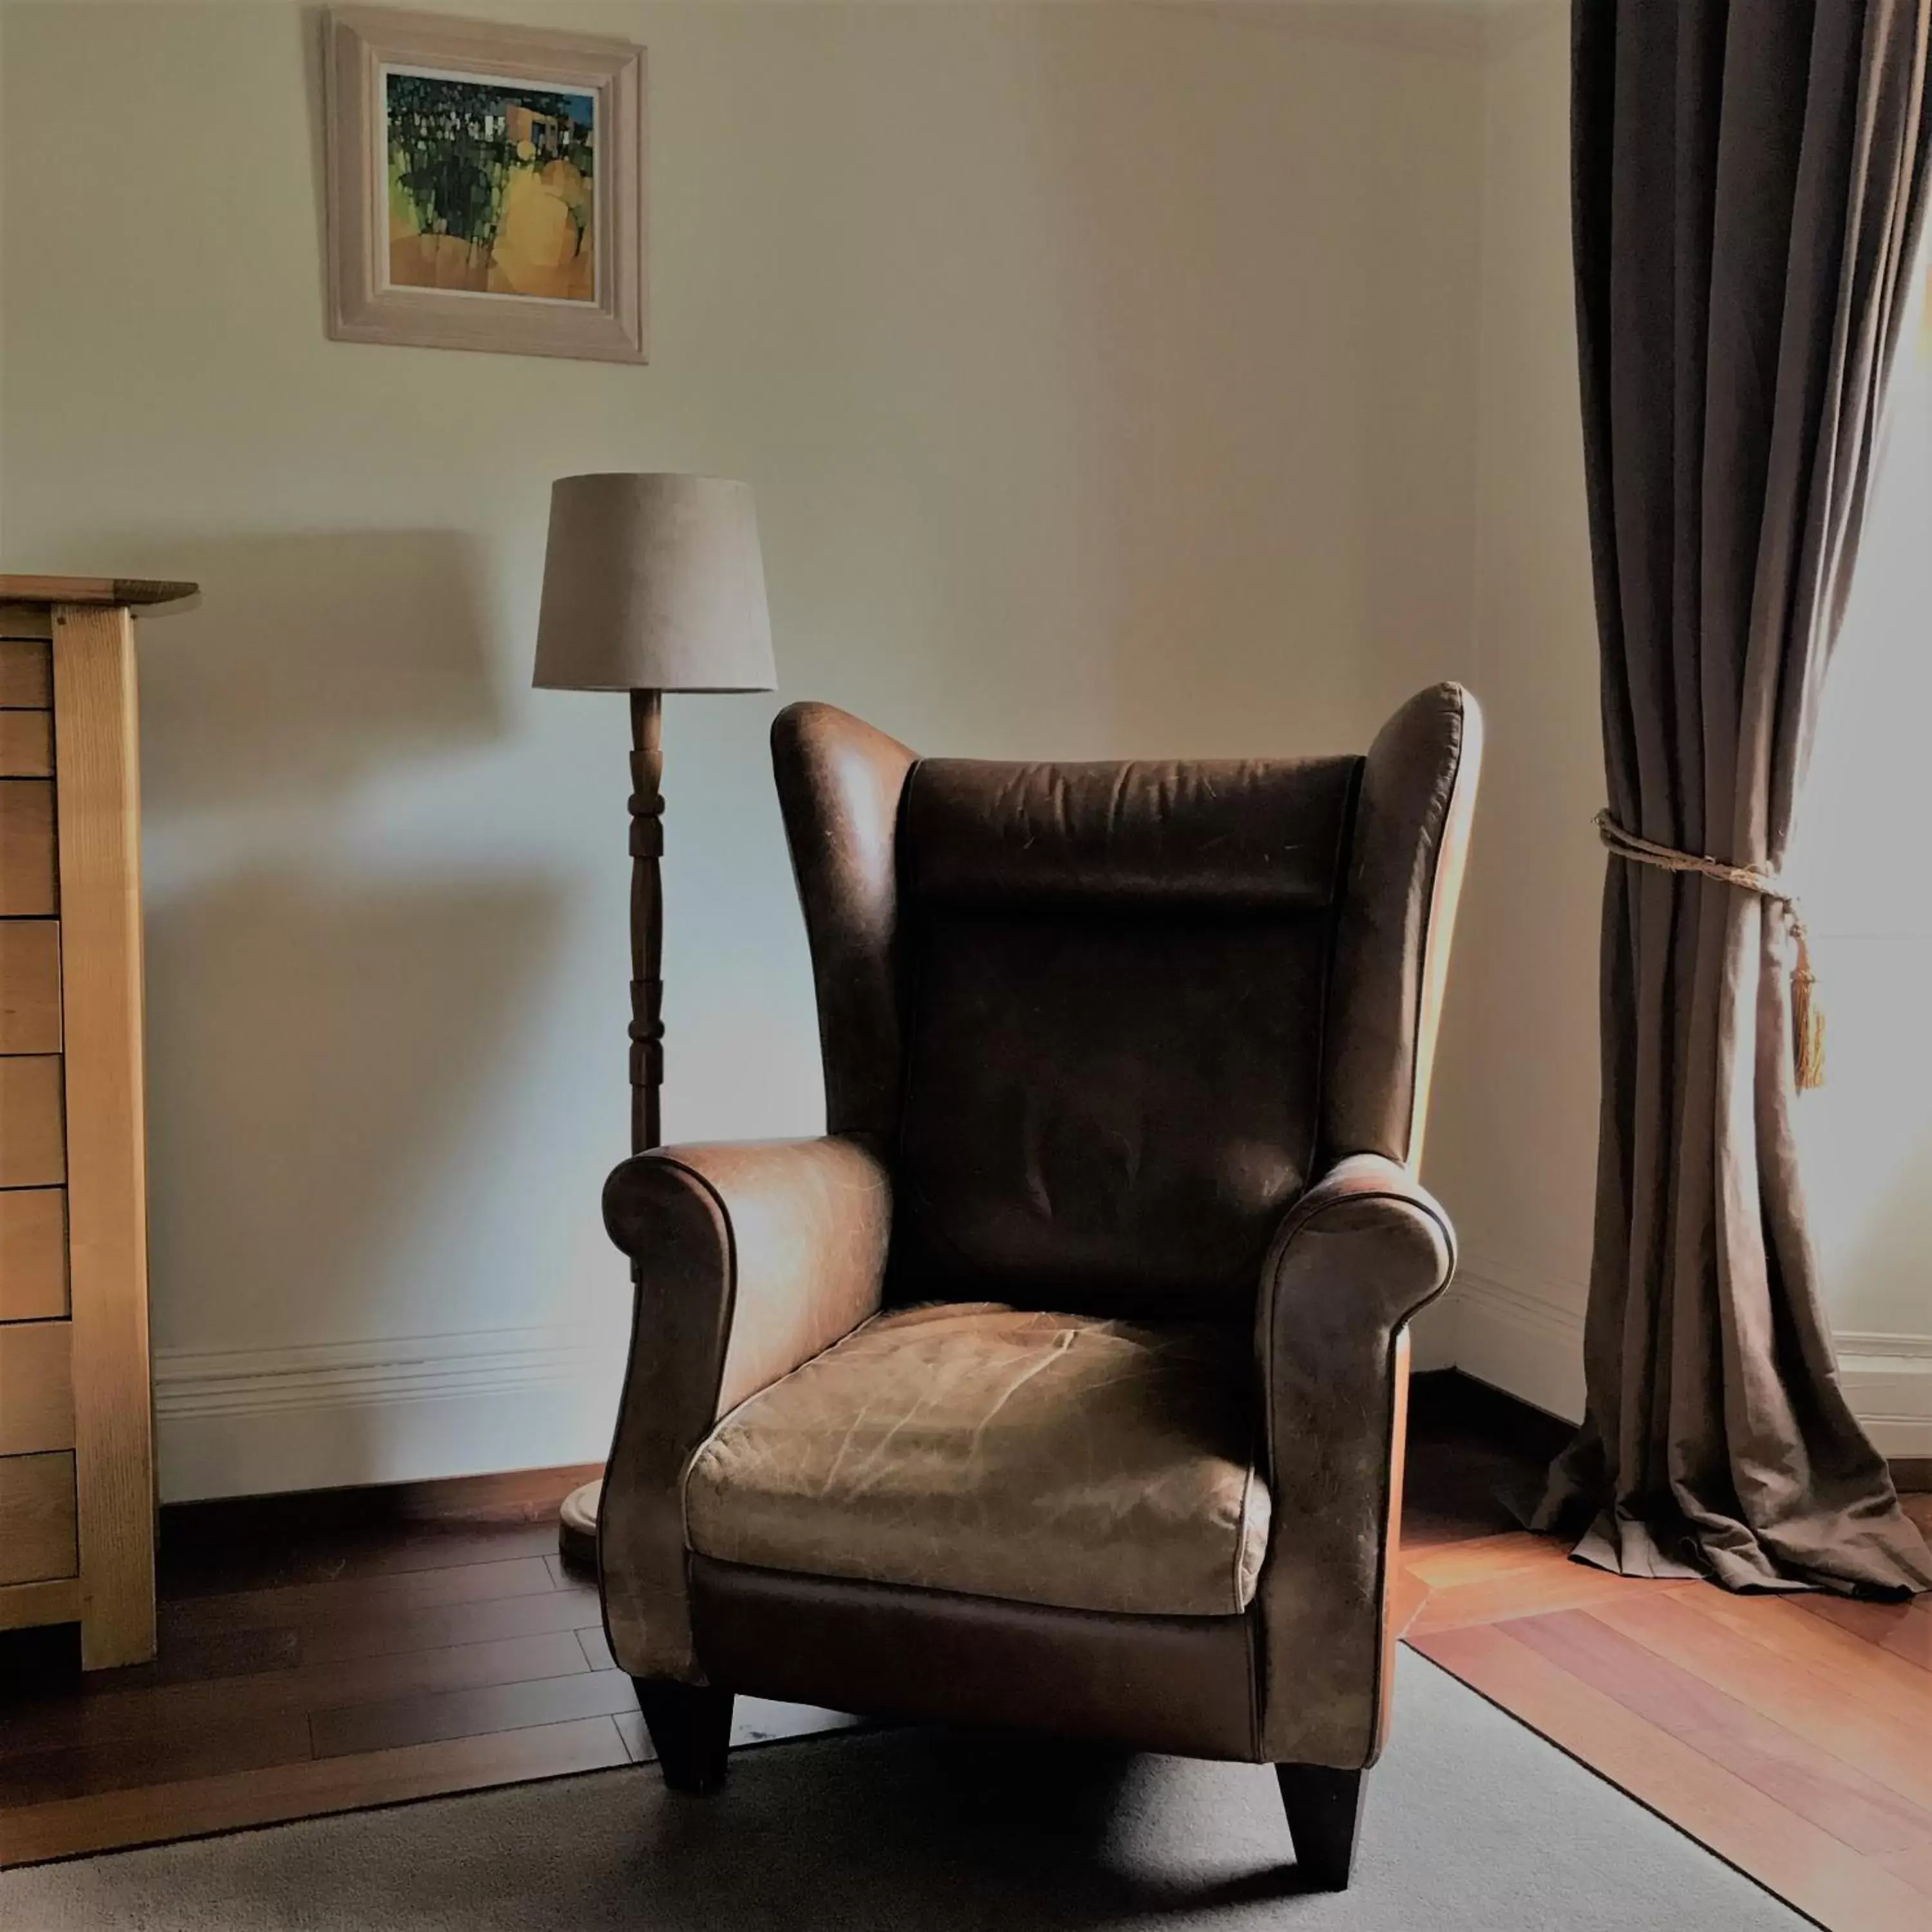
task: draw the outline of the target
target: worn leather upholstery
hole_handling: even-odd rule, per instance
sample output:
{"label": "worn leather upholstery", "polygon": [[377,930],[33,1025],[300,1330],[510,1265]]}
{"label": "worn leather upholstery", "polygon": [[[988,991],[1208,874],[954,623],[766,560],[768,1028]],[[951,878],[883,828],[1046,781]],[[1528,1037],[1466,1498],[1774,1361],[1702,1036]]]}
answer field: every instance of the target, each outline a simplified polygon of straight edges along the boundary
{"label": "worn leather upholstery", "polygon": [[1334,1000],[1325,1024],[1323,1138],[1332,1155],[1374,1151],[1412,1168],[1418,1163],[1438,1027],[1481,760],[1481,712],[1460,686],[1442,685],[1419,692],[1388,720],[1363,762],[1346,889],[1340,906],[1333,968]]}
{"label": "worn leather upholstery", "polygon": [[1239,1616],[1251,1601],[1267,1539],[1270,1496],[1256,1465],[1260,1433],[1248,1336],[1238,1330],[1196,1322],[1132,1323],[977,1304],[940,1303],[884,1313],[740,1407],[714,1430],[694,1458],[686,1484],[686,1538],[692,1550],[734,1563],[1074,1608],[1184,1616]]}
{"label": "worn leather upholstery", "polygon": [[1160,1751],[1251,1762],[1260,1758],[1256,1696],[1258,1660],[1253,1618],[1106,1614],[1021,1604],[982,1596],[885,1587],[726,1564],[694,1555],[692,1592],[706,1665],[716,1682],[753,1695],[821,1702],[836,1688],[836,1706],[910,1719],[1055,1732]]}
{"label": "worn leather upholstery", "polygon": [[901,796],[916,756],[904,746],[831,706],[797,704],[781,712],[772,730],[774,771],[811,949],[820,1024],[829,1133],[890,1138],[896,1129],[902,1068],[896,849]]}
{"label": "worn leather upholstery", "polygon": [[896,1175],[899,1194],[891,1298],[986,1295],[1042,1308],[1245,1322],[1270,1232],[1307,1179],[1316,1138],[1323,986],[1355,759],[1040,766],[926,760],[908,775],[898,830],[904,1066]]}
{"label": "worn leather upholstery", "polygon": [[634,1312],[628,1370],[599,1511],[599,1564],[605,1624],[615,1652],[632,1673],[699,1682],[688,1607],[682,1490],[687,1463],[722,1414],[848,1333],[878,1308],[890,1226],[890,1191],[879,1160],[856,1141],[830,1137],[815,1141],[678,1148],[631,1159],[613,1172],[604,1192],[604,1220],[613,1238],[637,1263]]}
{"label": "worn leather upholstery", "polygon": [[1385,1630],[1386,1594],[1398,1532],[1400,1444],[1396,1430],[1406,1375],[1405,1324],[1447,1286],[1454,1269],[1454,1238],[1443,1210],[1404,1169],[1380,1154],[1353,1154],[1339,1161],[1286,1216],[1263,1271],[1254,1331],[1267,1436],[1266,1462],[1281,1528],[1270,1550],[1256,1608],[1263,1658],[1262,1754],[1270,1760],[1354,1766],[1372,1761],[1384,1736],[1394,1637]]}
{"label": "worn leather upholstery", "polygon": [[[626,1670],[860,1709],[1027,1724],[1203,1754],[1358,1768],[1373,1761],[1386,1716],[1389,1597],[1407,1320],[1448,1281],[1454,1251],[1447,1220],[1413,1178],[1480,742],[1474,703],[1447,685],[1412,699],[1363,757],[1233,764],[1041,766],[927,760],[828,706],[792,706],[774,728],[774,757],[818,985],[830,1138],[791,1149],[666,1150],[620,1168],[606,1198],[612,1234],[638,1264],[638,1322],[600,1538],[608,1629]],[[933,1419],[881,1360],[876,1417],[853,1408],[872,1343],[932,1300],[1048,1312],[1068,1334],[1128,1337],[1166,1325],[1211,1336],[1227,1412],[1169,1429],[1189,1404],[1148,1403],[1138,1466],[1194,1484],[1204,1534],[1172,1541],[1154,1504],[1099,1534],[1126,1448],[1084,1472],[1074,1448],[1100,1436],[1028,1409],[970,1452],[906,1456],[892,1424]],[[1265,1547],[1251,1600],[1237,1583],[1219,1614],[1173,1614],[1153,1606],[1195,1605],[1202,1550],[1246,1552],[1265,1495]],[[1256,1445],[1245,1516],[1204,1472]],[[810,1417],[826,1391],[826,1438],[864,1447],[876,1484],[827,1454]],[[1132,1405],[1092,1395],[1074,1377],[1066,1390],[1122,1426]],[[1035,1562],[1034,1512],[1058,1519],[1060,1549]]]}
{"label": "worn leather upholstery", "polygon": [[902,816],[900,891],[913,901],[1174,908],[1322,908],[1332,903],[1339,886],[1349,790],[1358,760],[1330,757],[1299,760],[1100,762],[1045,764],[922,759],[910,773]]}

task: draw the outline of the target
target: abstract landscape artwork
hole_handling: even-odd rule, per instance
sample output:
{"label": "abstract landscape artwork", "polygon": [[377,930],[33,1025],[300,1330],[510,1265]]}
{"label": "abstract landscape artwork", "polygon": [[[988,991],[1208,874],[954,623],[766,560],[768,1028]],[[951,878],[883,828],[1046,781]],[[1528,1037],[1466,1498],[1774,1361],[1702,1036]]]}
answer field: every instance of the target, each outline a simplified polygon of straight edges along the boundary
{"label": "abstract landscape artwork", "polygon": [[385,144],[388,162],[388,280],[392,285],[588,303],[596,301],[596,99],[592,94],[506,81],[389,68],[384,74]]}
{"label": "abstract landscape artwork", "polygon": [[636,362],[646,361],[645,49],[614,38],[372,8],[339,8],[326,16],[325,115],[328,166],[328,333],[340,340]]}

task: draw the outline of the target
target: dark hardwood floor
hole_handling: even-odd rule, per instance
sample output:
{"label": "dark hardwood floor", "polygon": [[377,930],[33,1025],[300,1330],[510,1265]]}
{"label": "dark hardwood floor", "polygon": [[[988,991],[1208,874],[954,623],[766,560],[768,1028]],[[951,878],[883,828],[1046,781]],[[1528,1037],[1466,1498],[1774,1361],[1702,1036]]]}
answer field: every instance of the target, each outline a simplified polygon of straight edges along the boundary
{"label": "dark hardwood floor", "polygon": [[172,1508],[163,1512],[160,1655],[149,1665],[82,1676],[72,1628],[10,1633],[0,1638],[0,1863],[14,1863],[628,1762],[642,1747],[631,1689],[604,1648],[595,1586],[562,1570],[556,1558],[556,1504],[589,1472],[572,1469],[470,1481]]}
{"label": "dark hardwood floor", "polygon": [[[178,1507],[163,1512],[161,1651],[152,1664],[82,1677],[71,1630],[0,1635],[0,1864],[26,1862],[634,1762],[649,1754],[632,1693],[604,1644],[595,1589],[557,1561],[555,1507],[586,1472],[572,1469],[449,1484]],[[1457,1375],[1418,1377],[1412,1396],[1400,1582],[1411,1645],[1836,1932],[1924,1932],[1932,1903],[1932,1608],[1735,1596],[1704,1585],[1627,1581],[1570,1562],[1562,1546],[1520,1532],[1499,1496],[1534,1480],[1568,1432],[1563,1426]],[[823,1720],[769,1706],[742,1714],[740,1739],[777,1736]]]}

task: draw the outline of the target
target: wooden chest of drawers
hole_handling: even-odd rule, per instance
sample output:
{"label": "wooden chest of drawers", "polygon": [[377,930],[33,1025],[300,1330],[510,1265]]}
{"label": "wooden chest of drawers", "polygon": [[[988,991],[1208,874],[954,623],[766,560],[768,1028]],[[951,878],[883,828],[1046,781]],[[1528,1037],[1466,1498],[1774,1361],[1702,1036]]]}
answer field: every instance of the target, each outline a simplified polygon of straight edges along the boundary
{"label": "wooden chest of drawers", "polygon": [[95,1669],[144,1660],[154,1652],[154,1482],[147,1315],[137,754],[132,608],[190,595],[192,585],[0,577],[0,1628],[78,1620],[85,1665]]}

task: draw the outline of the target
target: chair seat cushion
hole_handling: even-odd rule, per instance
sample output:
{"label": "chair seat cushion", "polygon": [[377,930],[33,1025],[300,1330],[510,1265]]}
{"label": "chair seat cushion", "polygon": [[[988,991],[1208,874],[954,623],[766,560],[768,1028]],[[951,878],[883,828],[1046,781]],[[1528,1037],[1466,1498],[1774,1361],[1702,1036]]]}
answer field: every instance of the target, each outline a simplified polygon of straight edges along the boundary
{"label": "chair seat cushion", "polygon": [[718,1425],[694,1456],[685,1488],[688,1544],[704,1556],[760,1567],[1098,1611],[1186,1616],[1238,1615],[1249,1606],[1266,1545],[1270,1498],[1255,1460],[1258,1412],[1250,1343],[1244,1333],[1194,1322],[1133,1323],[982,1304],[940,1304],[887,1312],[742,1405]]}

